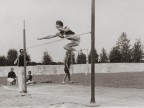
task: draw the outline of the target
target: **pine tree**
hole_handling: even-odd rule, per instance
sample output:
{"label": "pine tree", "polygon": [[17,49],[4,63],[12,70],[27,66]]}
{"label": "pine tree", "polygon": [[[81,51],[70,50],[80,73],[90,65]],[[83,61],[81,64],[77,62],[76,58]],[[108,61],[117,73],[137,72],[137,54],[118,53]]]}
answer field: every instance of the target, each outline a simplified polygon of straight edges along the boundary
{"label": "pine tree", "polygon": [[79,55],[78,53],[77,60],[77,64],[86,64],[87,60],[86,62],[86,56],[82,51]]}
{"label": "pine tree", "polygon": [[119,48],[121,56],[121,62],[130,62],[131,58],[131,52],[130,45],[130,41],[127,37],[127,34],[123,32],[121,36],[120,36],[118,40],[117,45]]}
{"label": "pine tree", "polygon": [[105,49],[103,48],[101,53],[100,56],[100,61],[98,62],[103,63],[107,63],[108,61],[108,57]]}
{"label": "pine tree", "polygon": [[112,48],[109,55],[109,61],[112,63],[116,63],[121,62],[121,54],[118,46],[116,46]]}
{"label": "pine tree", "polygon": [[[99,55],[97,53],[96,48],[94,51],[94,63],[98,63],[98,57]],[[91,50],[88,57],[88,60],[90,64],[91,62]]]}
{"label": "pine tree", "polygon": [[137,41],[136,39],[136,43],[135,41],[134,45],[132,49],[132,62],[140,62],[144,57],[143,47],[141,42],[139,38]]}
{"label": "pine tree", "polygon": [[50,55],[49,55],[47,51],[46,50],[43,54],[42,64],[45,65],[50,65],[52,63],[52,59]]}

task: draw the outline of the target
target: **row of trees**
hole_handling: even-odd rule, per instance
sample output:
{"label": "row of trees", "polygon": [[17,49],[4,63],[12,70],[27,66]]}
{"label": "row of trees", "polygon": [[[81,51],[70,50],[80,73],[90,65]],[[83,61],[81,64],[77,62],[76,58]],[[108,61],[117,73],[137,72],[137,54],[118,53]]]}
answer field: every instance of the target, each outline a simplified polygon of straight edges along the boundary
{"label": "row of trees", "polygon": [[[130,41],[127,37],[127,34],[123,32],[114,46],[111,50],[109,54],[107,54],[106,49],[105,51],[104,47],[99,55],[98,54],[95,48],[94,53],[94,59],[95,63],[109,63],[107,62],[114,63],[121,63],[123,62],[128,63],[133,62],[135,63],[142,62],[144,55],[143,46],[140,40],[141,39],[137,39],[133,46],[130,45]],[[14,64],[14,60],[17,58],[18,54],[17,50],[15,49],[10,49],[7,54],[7,56],[0,56],[0,66],[13,66]],[[38,63],[33,61],[29,61],[28,65],[52,65],[63,64],[63,62],[53,62],[52,58],[51,57],[46,50],[43,54],[42,61],[43,62]],[[91,50],[88,56],[82,52],[79,54],[78,55],[76,59],[75,54],[72,55],[72,60],[71,60],[73,64],[80,64],[91,63]],[[30,55],[27,54],[27,55],[29,58],[30,60]]]}
{"label": "row of trees", "polygon": [[127,37],[127,34],[123,32],[116,43],[116,44],[111,50],[109,56],[109,62],[137,62],[135,63],[140,62],[142,61],[144,57],[143,46],[140,40],[141,39],[137,39],[133,46],[130,45],[130,41]]}
{"label": "row of trees", "polygon": [[10,49],[7,54],[7,56],[2,55],[4,56],[0,56],[0,66],[10,66],[14,64],[14,60],[17,58],[18,52],[14,49]]}
{"label": "row of trees", "polygon": [[[130,39],[127,38],[127,34],[123,32],[114,46],[111,50],[109,54],[107,54],[106,50],[103,48],[101,51],[100,55],[98,55],[96,50],[94,51],[95,59],[95,63],[134,63],[143,62],[144,55],[143,46],[140,40],[141,39],[137,39],[132,47],[130,44]],[[77,63],[80,64],[87,63],[85,62],[91,63],[91,51],[88,56],[88,60],[85,54],[83,53],[79,54],[77,57]]]}

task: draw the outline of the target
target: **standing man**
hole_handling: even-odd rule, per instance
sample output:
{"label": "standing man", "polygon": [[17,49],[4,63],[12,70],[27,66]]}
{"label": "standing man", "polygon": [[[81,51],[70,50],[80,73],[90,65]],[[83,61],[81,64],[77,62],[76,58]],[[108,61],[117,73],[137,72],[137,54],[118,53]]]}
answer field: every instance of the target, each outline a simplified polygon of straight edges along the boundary
{"label": "standing man", "polygon": [[70,51],[67,51],[66,53],[66,57],[64,63],[64,67],[65,75],[63,79],[62,84],[65,84],[65,81],[68,76],[68,78],[69,82],[72,83],[74,82],[72,80],[71,82],[70,72],[71,58]]}
{"label": "standing man", "polygon": [[[18,84],[20,92],[21,93],[25,92],[23,90],[23,84],[24,80],[23,82],[24,78],[24,51],[25,50],[21,49],[19,50],[20,54],[14,62],[14,64],[17,64],[19,68],[18,69]],[[26,62],[30,61],[29,60],[28,56],[27,58],[26,56]]]}

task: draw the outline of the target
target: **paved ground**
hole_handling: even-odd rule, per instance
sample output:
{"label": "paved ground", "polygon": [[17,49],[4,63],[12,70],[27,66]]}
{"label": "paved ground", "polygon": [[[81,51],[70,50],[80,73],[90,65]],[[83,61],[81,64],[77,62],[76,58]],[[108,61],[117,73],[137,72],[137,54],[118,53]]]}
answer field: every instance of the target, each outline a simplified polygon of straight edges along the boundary
{"label": "paved ground", "polygon": [[120,107],[125,108],[129,108],[133,107],[142,108],[144,107],[144,89],[126,88],[122,88],[102,87],[96,87],[95,90],[95,96],[96,104],[90,104],[91,90],[90,86],[86,86],[71,84],[64,84],[66,85],[58,84],[39,84],[37,85],[29,85],[27,89],[28,89],[28,92],[26,96],[21,96],[17,89],[17,86],[11,86],[9,87],[5,86],[1,86],[0,89],[0,108],[89,108],[93,106],[100,108],[115,108]]}

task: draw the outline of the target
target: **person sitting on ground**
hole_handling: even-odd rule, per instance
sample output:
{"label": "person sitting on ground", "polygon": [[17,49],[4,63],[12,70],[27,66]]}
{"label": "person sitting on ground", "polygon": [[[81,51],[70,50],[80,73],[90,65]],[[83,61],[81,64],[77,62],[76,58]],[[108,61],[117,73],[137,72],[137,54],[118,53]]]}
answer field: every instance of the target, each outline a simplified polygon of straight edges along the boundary
{"label": "person sitting on ground", "polygon": [[31,71],[28,71],[27,80],[26,84],[37,84],[37,82],[32,80],[33,76],[31,75]]}
{"label": "person sitting on ground", "polygon": [[11,83],[11,84],[15,84],[16,82],[16,75],[14,71],[14,70],[13,66],[10,70],[9,74],[8,72],[8,77],[7,81]]}
{"label": "person sitting on ground", "polygon": [[27,84],[33,83],[32,82],[32,78],[31,71],[28,71],[27,80]]}

